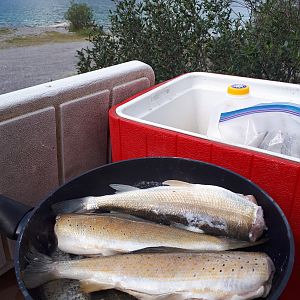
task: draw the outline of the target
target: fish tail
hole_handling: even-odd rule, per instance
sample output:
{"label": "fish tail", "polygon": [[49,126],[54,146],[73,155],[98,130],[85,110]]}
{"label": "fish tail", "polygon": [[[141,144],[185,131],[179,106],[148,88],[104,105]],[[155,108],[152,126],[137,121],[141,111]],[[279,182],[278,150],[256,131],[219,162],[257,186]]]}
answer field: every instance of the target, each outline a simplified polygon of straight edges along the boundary
{"label": "fish tail", "polygon": [[44,254],[40,253],[33,249],[27,254],[26,258],[29,263],[22,273],[22,278],[26,287],[30,289],[37,287],[49,281],[56,279],[57,277],[56,265],[52,258]]}
{"label": "fish tail", "polygon": [[62,201],[54,204],[53,203],[52,208],[53,212],[57,215],[60,214],[80,212],[85,212],[87,209],[87,205],[91,197],[82,197],[84,198],[79,198],[75,199]]}

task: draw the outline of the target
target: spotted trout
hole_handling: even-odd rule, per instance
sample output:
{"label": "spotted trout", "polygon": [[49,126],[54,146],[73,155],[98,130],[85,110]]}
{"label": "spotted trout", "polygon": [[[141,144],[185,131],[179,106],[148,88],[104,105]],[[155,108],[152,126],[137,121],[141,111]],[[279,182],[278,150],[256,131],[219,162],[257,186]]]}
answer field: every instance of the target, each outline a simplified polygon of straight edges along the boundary
{"label": "spotted trout", "polygon": [[52,207],[56,213],[84,212],[100,210],[116,211],[136,216],[156,222],[169,225],[171,224],[185,227],[185,229],[193,231],[199,230],[208,234],[225,236],[237,239],[255,241],[260,237],[266,228],[262,209],[251,197],[240,195],[221,187],[211,185],[193,184],[171,180],[164,182],[165,186],[156,187],[145,189],[140,189],[124,185],[114,184],[110,186],[118,191],[116,194],[93,197],[92,196],[79,199],[67,200],[56,204]]}
{"label": "spotted trout", "polygon": [[252,252],[209,252],[205,253],[162,253],[140,254],[129,254],[76,260],[72,261],[54,261],[49,257],[39,253],[31,254],[30,263],[22,273],[23,280],[27,288],[31,289],[51,280],[61,278],[76,279],[80,281],[81,289],[86,293],[110,289],[115,289],[125,292],[142,300],[173,299],[195,299],[210,300],[251,299],[267,296],[271,288],[272,280],[275,269],[272,260],[264,253]]}
{"label": "spotted trout", "polygon": [[59,249],[68,253],[83,255],[113,255],[119,253],[127,253],[147,248],[162,247],[183,249],[199,251],[220,251],[248,247],[253,245],[257,245],[257,242],[240,241],[224,237],[217,237],[205,234],[201,234],[181,229],[149,222],[128,219],[109,214],[105,215],[79,214],[66,214],[57,216],[54,229],[58,244]]}

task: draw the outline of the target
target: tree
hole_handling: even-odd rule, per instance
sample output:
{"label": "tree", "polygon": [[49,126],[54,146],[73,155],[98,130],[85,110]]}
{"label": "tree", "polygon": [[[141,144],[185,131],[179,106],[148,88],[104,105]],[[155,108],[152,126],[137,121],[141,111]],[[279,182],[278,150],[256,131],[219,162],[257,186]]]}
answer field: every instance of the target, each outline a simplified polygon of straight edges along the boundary
{"label": "tree", "polygon": [[225,73],[265,79],[295,83],[300,83],[300,16],[299,1],[291,0],[267,0],[256,5],[252,13],[252,17],[243,25],[240,24],[230,28],[230,26],[220,27],[220,31],[219,38],[211,40],[211,44],[210,59],[215,62],[212,66],[212,72]]}
{"label": "tree", "polygon": [[183,73],[194,71],[207,71],[290,82],[300,82],[300,51],[298,46],[300,42],[300,17],[299,0],[243,0],[241,4],[246,6],[248,10],[248,17],[243,16],[233,10],[231,4],[242,0],[184,0],[146,0],[142,1],[134,0],[115,0],[116,8],[110,15],[111,25],[110,30],[106,32],[95,30],[90,36],[92,47],[78,51],[78,60],[77,70],[81,73],[134,59],[138,59],[152,66],[154,70],[158,81],[163,81]]}
{"label": "tree", "polygon": [[[80,73],[104,67],[134,59],[142,60],[152,66],[155,71],[157,80],[161,81],[189,71],[208,71],[208,65],[206,49],[211,33],[209,32],[213,25],[214,16],[212,12],[209,16],[204,16],[206,0],[201,2],[194,0],[179,1],[177,0],[146,0],[142,1],[134,0],[125,0],[121,1],[115,1],[116,5],[116,10],[110,14],[111,26],[110,31],[105,33],[97,33],[91,34],[90,39],[93,47],[84,49],[78,52],[79,61],[78,64],[78,70]],[[226,1],[216,0],[219,4],[219,11],[227,10],[228,5]]]}
{"label": "tree", "polygon": [[70,1],[70,6],[65,14],[65,19],[69,21],[70,21],[71,25],[70,26],[70,31],[78,31],[80,30],[89,28],[94,25],[93,12],[91,8],[85,3],[75,3],[74,1]]}

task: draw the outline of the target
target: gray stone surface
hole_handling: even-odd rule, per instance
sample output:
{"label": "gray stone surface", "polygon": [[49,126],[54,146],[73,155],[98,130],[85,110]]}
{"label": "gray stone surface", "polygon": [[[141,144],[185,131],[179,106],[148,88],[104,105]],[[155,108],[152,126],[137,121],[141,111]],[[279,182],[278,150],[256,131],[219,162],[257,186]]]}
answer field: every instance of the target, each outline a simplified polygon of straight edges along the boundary
{"label": "gray stone surface", "polygon": [[58,185],[57,166],[56,137],[56,131],[55,112],[54,108],[48,108],[15,118],[8,121],[0,122],[0,167],[1,171],[0,182],[0,193],[12,198],[31,205],[35,205],[38,200],[44,197],[47,193]]}
{"label": "gray stone surface", "polygon": [[77,41],[79,42],[57,43],[51,43],[43,45],[16,48],[0,49],[0,94],[11,92],[20,89],[25,88],[46,82],[63,78],[77,74],[76,68],[76,64],[78,60],[75,55],[77,50],[84,48],[90,44],[86,41]]}
{"label": "gray stone surface", "polygon": [[[154,73],[151,67],[139,61],[132,61],[125,63],[94,71],[38,85],[18,91],[0,95],[0,121],[6,120],[14,117],[50,106],[56,106],[69,101],[75,99],[96,93],[102,90],[108,90],[112,91],[114,87],[133,82],[141,78],[147,78],[152,86],[155,80]],[[137,86],[134,84],[129,86],[134,92],[138,92]],[[125,93],[124,86],[122,91]],[[127,96],[131,94],[126,92]],[[144,86],[140,85],[141,89]]]}
{"label": "gray stone surface", "polygon": [[61,134],[62,156],[63,179],[68,180],[73,177],[98,166],[105,164],[107,161],[107,128],[108,120],[109,98],[110,92],[107,90],[86,97],[65,103],[60,106],[61,114]]}
{"label": "gray stone surface", "polygon": [[[133,61],[107,68],[38,85],[6,94],[0,95],[0,193],[30,205],[34,205],[52,190],[65,181],[88,170],[109,162],[108,113],[110,105],[125,99],[154,84],[154,73],[151,67],[141,62]],[[12,255],[14,243],[6,241],[8,257]],[[4,76],[1,72],[0,80],[14,80],[8,74],[9,70],[4,70]],[[7,257],[7,264],[0,270],[0,274],[11,267],[11,260]],[[25,79],[27,71],[23,72]],[[45,65],[45,76],[47,71]]]}
{"label": "gray stone surface", "polygon": [[149,78],[144,77],[130,82],[129,83],[125,83],[114,87],[112,91],[112,105],[115,105],[135,94],[151,86],[151,82],[150,82]]}

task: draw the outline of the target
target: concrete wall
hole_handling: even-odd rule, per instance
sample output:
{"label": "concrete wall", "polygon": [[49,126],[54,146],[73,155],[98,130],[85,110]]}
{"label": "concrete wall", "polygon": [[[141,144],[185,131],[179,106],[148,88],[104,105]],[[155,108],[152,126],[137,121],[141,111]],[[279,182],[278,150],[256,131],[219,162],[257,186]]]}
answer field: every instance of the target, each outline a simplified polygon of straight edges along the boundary
{"label": "concrete wall", "polygon": [[[108,162],[109,158],[108,121],[108,111],[111,106],[154,84],[154,73],[151,67],[141,62],[134,61],[48,83],[1,95],[0,96],[0,193],[33,206],[48,193],[67,180],[84,172]],[[7,269],[7,259],[5,261],[2,247],[10,249],[11,243],[7,247],[0,244],[0,271]],[[7,242],[2,237],[3,243]],[[9,260],[9,255],[5,255]]]}

